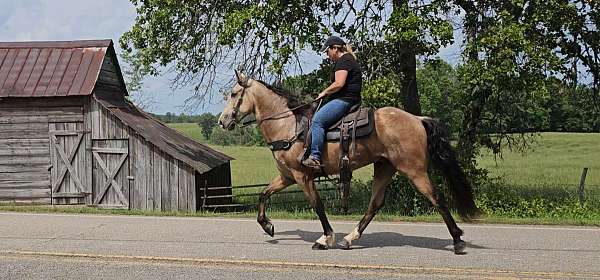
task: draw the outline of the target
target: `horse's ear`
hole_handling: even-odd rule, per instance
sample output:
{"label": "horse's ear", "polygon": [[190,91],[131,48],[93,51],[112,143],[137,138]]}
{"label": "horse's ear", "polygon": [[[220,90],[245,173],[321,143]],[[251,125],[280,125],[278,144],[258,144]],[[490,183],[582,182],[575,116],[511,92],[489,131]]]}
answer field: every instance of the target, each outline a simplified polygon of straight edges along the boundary
{"label": "horse's ear", "polygon": [[242,86],[246,87],[248,86],[248,82],[249,78],[244,74],[240,71],[239,70],[235,70],[236,77],[237,79],[237,83]]}

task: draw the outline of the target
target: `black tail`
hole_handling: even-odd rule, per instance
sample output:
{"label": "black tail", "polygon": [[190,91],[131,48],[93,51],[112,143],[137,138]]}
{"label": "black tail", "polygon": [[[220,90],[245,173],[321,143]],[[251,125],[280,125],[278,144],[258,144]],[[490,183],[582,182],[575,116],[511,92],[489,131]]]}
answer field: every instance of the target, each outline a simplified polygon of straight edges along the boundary
{"label": "black tail", "polygon": [[473,190],[463,170],[458,161],[454,150],[449,142],[447,130],[441,126],[438,120],[423,117],[422,121],[427,133],[428,151],[429,156],[435,167],[440,170],[446,179],[450,189],[454,207],[464,221],[471,221],[478,218],[482,213],[476,206],[473,197]]}

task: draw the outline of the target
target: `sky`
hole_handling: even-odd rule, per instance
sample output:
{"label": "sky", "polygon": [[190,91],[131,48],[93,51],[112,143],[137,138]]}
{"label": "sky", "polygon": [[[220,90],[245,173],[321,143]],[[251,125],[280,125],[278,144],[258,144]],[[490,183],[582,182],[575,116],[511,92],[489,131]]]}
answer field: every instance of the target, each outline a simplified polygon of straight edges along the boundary
{"label": "sky", "polygon": [[[135,7],[127,0],[54,0],[50,1],[38,0],[0,0],[0,41],[8,42],[13,41],[44,41],[67,40],[100,39],[112,39],[115,43],[117,54],[122,53],[118,41],[121,35],[130,29],[135,20],[136,14]],[[216,113],[220,112],[224,105],[220,100],[214,100],[209,104],[196,108],[184,110],[184,101],[192,95],[193,89],[189,88],[174,89],[170,88],[172,76],[163,75],[158,77],[147,77],[144,81],[143,94],[145,99],[151,99],[151,104],[144,110],[158,114],[173,113],[200,114],[206,112]],[[304,72],[309,72],[317,67],[322,58],[316,54],[306,53],[302,59],[303,63],[302,68]],[[457,61],[459,54],[457,44],[441,49],[440,56],[451,63]]]}

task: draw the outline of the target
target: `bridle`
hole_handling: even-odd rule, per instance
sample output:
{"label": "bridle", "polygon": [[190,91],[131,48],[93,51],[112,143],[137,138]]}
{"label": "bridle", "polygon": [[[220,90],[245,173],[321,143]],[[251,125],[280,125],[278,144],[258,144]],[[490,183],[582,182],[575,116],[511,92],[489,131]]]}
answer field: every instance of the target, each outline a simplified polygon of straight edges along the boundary
{"label": "bridle", "polygon": [[[234,121],[234,124],[238,125],[239,123],[237,116],[239,114],[239,110],[243,101],[246,89],[250,87],[247,82],[247,79],[242,85],[242,82],[238,80],[238,84],[242,87],[242,91],[240,94],[240,96],[237,101],[232,111],[232,117]],[[248,113],[241,118],[242,119],[248,115]]]}

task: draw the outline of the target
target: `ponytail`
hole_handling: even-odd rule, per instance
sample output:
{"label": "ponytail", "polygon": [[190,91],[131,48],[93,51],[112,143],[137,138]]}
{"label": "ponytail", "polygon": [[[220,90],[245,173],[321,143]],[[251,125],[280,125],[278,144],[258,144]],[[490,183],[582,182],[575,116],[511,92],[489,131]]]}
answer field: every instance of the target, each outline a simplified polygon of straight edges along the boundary
{"label": "ponytail", "polygon": [[346,48],[346,52],[350,53],[354,58],[356,60],[357,58],[353,50],[351,45],[350,44],[346,44],[345,47]]}
{"label": "ponytail", "polygon": [[350,44],[346,44],[344,45],[336,45],[330,46],[340,50],[338,51],[346,52],[350,53],[354,58],[356,60],[357,58]]}

